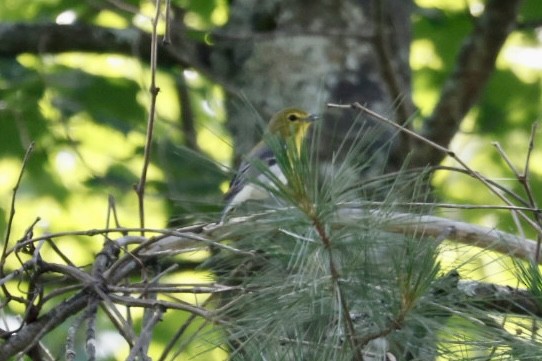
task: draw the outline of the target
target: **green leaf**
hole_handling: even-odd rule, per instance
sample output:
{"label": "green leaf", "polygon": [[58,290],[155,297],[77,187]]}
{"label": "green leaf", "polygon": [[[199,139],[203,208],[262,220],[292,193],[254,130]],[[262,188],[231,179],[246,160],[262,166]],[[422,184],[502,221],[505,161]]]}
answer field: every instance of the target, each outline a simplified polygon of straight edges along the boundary
{"label": "green leaf", "polygon": [[542,92],[538,83],[527,83],[518,78],[511,70],[498,70],[493,74],[488,86],[484,92],[479,105],[479,116],[477,122],[480,131],[484,133],[492,133],[498,137],[508,134],[512,128],[519,128],[529,133],[533,122],[538,118],[540,111],[540,107],[539,103],[542,96]]}
{"label": "green leaf", "polygon": [[138,181],[138,177],[129,169],[121,163],[116,163],[108,168],[106,172],[103,176],[96,176],[92,178],[85,182],[85,185],[98,189],[105,187],[112,187],[123,192],[129,192]]}
{"label": "green leaf", "polygon": [[202,154],[175,145],[166,139],[159,143],[154,152],[157,164],[165,171],[166,181],[162,184],[156,184],[157,190],[166,195],[170,199],[171,214],[178,218],[195,216],[196,218],[203,214],[211,212],[218,214],[222,207],[222,195],[218,190],[221,183],[227,181],[226,173],[218,167],[216,163]]}
{"label": "green leaf", "polygon": [[44,85],[40,77],[37,73],[22,66],[14,59],[0,59],[0,67],[2,71],[0,74],[0,126],[2,130],[0,133],[0,153],[6,155],[14,155],[18,157],[22,157],[31,141],[38,141],[47,134],[47,128],[45,120],[40,113],[39,102],[44,92]]}
{"label": "green leaf", "polygon": [[59,67],[48,78],[49,85],[57,91],[53,103],[62,113],[65,117],[69,117],[78,112],[87,112],[97,123],[106,125],[125,134],[139,128],[143,131],[146,117],[144,109],[135,101],[140,88],[138,84],[128,79],[118,78],[99,77],[74,69]]}

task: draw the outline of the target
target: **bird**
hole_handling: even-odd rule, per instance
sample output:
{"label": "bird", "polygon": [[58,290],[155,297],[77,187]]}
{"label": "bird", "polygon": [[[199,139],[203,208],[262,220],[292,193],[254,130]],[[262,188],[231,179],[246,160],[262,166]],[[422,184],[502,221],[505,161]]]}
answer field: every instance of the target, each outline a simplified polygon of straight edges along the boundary
{"label": "bird", "polygon": [[236,206],[249,200],[262,200],[270,197],[269,192],[260,184],[272,184],[273,182],[267,172],[262,172],[261,167],[255,166],[255,161],[261,161],[277,179],[286,184],[286,178],[279,166],[273,147],[271,147],[268,140],[272,137],[278,138],[286,143],[293,142],[295,151],[300,152],[301,146],[311,124],[318,119],[318,116],[296,107],[289,107],[279,111],[273,115],[267,126],[262,140],[256,144],[243,160],[238,170],[230,183],[228,191],[225,193],[224,198],[226,205],[222,213],[221,222],[223,224],[227,216]]}

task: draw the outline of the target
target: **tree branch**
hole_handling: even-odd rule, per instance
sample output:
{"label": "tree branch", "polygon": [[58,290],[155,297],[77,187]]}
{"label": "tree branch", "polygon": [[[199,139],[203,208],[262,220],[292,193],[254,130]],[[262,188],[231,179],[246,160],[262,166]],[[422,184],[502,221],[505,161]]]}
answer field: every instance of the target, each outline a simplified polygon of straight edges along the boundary
{"label": "tree branch", "polygon": [[[459,52],[454,70],[445,83],[439,100],[431,116],[425,122],[421,135],[446,148],[458,130],[461,121],[480,96],[494,69],[497,56],[506,39],[515,26],[521,0],[488,0],[484,13],[477,20],[471,34],[465,39]],[[436,165],[444,158],[444,154],[434,151],[426,144],[418,144],[413,161],[413,165]]]}
{"label": "tree branch", "polygon": [[[80,23],[65,25],[61,25],[53,23],[0,23],[0,56],[11,57],[26,53],[39,55],[44,54],[58,54],[68,52],[106,53],[124,55],[134,57],[147,64],[151,56],[151,35],[137,28],[115,29]],[[224,77],[210,69],[207,58],[211,56],[213,47],[208,46],[204,43],[193,41],[182,34],[183,28],[173,26],[170,31],[173,35],[169,46],[163,42],[158,43],[159,62],[158,66],[164,67],[175,66],[194,69],[214,82],[222,86],[224,90],[231,94],[240,95],[239,91],[227,81]]]}
{"label": "tree branch", "polygon": [[[533,261],[536,257],[537,241],[520,237],[496,229],[448,219],[441,217],[395,212],[383,212],[376,210],[361,209],[356,206],[345,205],[338,210],[336,223],[349,222],[354,222],[370,215],[377,218],[381,217],[386,220],[379,225],[383,231],[394,233],[410,235],[423,235],[427,237],[443,237],[448,240],[495,251],[506,255]],[[242,223],[257,225],[264,228],[264,224],[259,224],[258,219],[262,217],[262,214],[235,218],[224,224],[209,224],[202,229],[204,234],[209,237],[228,234],[231,227],[238,227]],[[168,236],[151,247],[164,252],[160,246],[163,240],[171,250],[178,250],[188,244],[186,239],[178,236]],[[193,240],[189,245],[194,246]],[[176,237],[177,242],[173,241]]]}
{"label": "tree branch", "polygon": [[[34,321],[23,326],[17,333],[10,335],[4,343],[0,344],[0,361],[8,360],[17,353],[22,351],[25,352],[30,349],[39,342],[44,335],[64,322],[69,317],[79,312],[88,305],[88,292],[83,290]],[[93,268],[93,272],[100,274],[108,267],[112,260],[116,259],[118,255],[118,246],[113,242],[107,242],[102,250],[96,258]]]}
{"label": "tree branch", "polygon": [[[151,43],[151,35],[136,28],[119,29],[109,28],[80,23],[65,25],[60,25],[52,23],[0,23],[0,56],[14,57],[23,53],[40,54],[56,54],[74,51],[96,53],[110,53],[134,56],[146,62],[150,59]],[[187,50],[195,44],[186,43],[168,47],[159,43],[160,65],[180,65],[186,67],[198,67],[194,53]]]}
{"label": "tree branch", "polygon": [[[133,238],[142,244],[117,260],[119,248],[123,237],[114,242],[108,241],[97,257],[91,275],[101,275],[105,286],[113,286],[131,272],[153,260],[156,254],[175,254],[180,248],[198,246],[206,247],[210,244],[220,245],[217,240],[234,238],[231,231],[246,226],[262,228],[276,226],[266,221],[265,213],[245,217],[233,218],[227,223],[190,226],[172,231],[163,231],[165,238],[148,240],[142,237]],[[536,247],[536,242],[511,235],[497,230],[436,217],[402,213],[384,213],[377,210],[363,209],[355,205],[342,205],[338,211],[336,218],[331,224],[340,227],[343,222],[354,222],[361,218],[373,217],[387,220],[378,224],[383,231],[404,234],[444,238],[499,251],[509,255],[533,260]],[[135,296],[131,297],[117,295],[120,290],[113,287],[101,290],[102,284],[95,284],[94,277],[90,276],[81,278],[84,289],[31,322],[25,324],[14,334],[5,333],[0,344],[0,361],[6,360],[18,353],[27,351],[36,345],[43,336],[66,321],[66,319],[82,311],[88,304],[88,298],[95,295],[102,301],[108,299],[115,304],[126,304],[132,307],[180,309],[207,319],[213,316],[212,312],[186,303],[155,300],[145,300]],[[481,308],[502,312],[541,316],[542,312],[528,290],[519,290],[488,284],[474,283],[470,284],[465,282],[465,287],[457,289],[466,296],[460,302],[479,304]],[[47,235],[51,239],[62,237],[65,233]],[[140,289],[148,292],[147,284],[141,284]],[[39,242],[40,236],[24,242]],[[233,252],[241,252],[225,245],[221,245]],[[224,292],[223,287],[216,287],[216,292]],[[114,267],[115,262],[120,262],[121,267]],[[195,285],[194,292],[198,290],[199,285]],[[82,277],[84,272],[77,270]],[[151,291],[160,291],[151,287]],[[251,252],[243,251],[248,256]]]}
{"label": "tree branch", "polygon": [[390,222],[385,224],[385,230],[396,233],[409,234],[421,234],[432,237],[438,237],[442,235],[446,235],[446,239],[456,241],[465,244],[495,251],[509,256],[521,258],[527,260],[535,260],[537,245],[536,241],[522,238],[496,229],[467,223],[434,216],[415,216],[411,214],[394,213],[389,216]]}
{"label": "tree branch", "polygon": [[457,291],[461,294],[461,301],[469,305],[476,305],[485,310],[492,310],[503,313],[512,313],[520,315],[524,315],[542,317],[542,310],[540,306],[540,302],[529,290],[521,289],[516,289],[511,287],[470,280],[459,280],[457,287]]}

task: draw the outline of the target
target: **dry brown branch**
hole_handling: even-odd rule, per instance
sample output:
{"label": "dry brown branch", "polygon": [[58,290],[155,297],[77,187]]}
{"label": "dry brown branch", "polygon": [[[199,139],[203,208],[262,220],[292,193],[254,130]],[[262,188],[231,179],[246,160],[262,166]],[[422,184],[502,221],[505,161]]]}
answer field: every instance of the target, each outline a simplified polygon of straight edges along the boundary
{"label": "dry brown branch", "polygon": [[[374,118],[407,134],[419,142],[428,146],[436,153],[440,153],[451,158],[459,164],[464,170],[468,174],[479,181],[481,183],[493,194],[507,205],[512,207],[516,206],[513,202],[507,195],[502,193],[499,188],[495,187],[493,182],[479,172],[473,169],[460,157],[453,151],[409,129],[386,118],[362,105],[358,102],[349,105],[333,104],[328,104],[329,107],[336,108],[353,108],[369,115]],[[540,235],[542,235],[542,227],[536,219],[534,220],[524,212],[520,210],[514,210],[513,212],[522,218],[526,222]],[[535,208],[536,204],[531,207]],[[536,210],[535,215],[536,217],[537,212]]]}
{"label": "dry brown branch", "polygon": [[[23,325],[17,334],[6,337],[0,347],[0,360],[5,360],[21,351],[29,350],[43,335],[64,322],[67,318],[80,312],[88,306],[88,299],[90,295],[110,310],[121,305],[132,307],[144,307],[154,311],[158,306],[165,310],[183,310],[207,320],[220,321],[214,318],[215,312],[183,302],[148,299],[142,299],[137,296],[143,292],[152,292],[166,294],[189,292],[194,293],[220,293],[235,290],[244,292],[241,288],[211,284],[182,284],[160,283],[151,284],[138,282],[127,284],[122,280],[134,270],[154,260],[151,249],[159,248],[162,257],[169,251],[173,254],[177,252],[179,247],[186,246],[187,234],[192,245],[199,243],[204,248],[229,235],[231,230],[241,227],[267,226],[263,218],[269,214],[260,214],[247,217],[232,218],[227,224],[212,224],[192,226],[174,231],[162,230],[165,235],[151,242],[141,237],[135,237],[141,244],[136,252],[131,252],[130,257],[122,256],[124,266],[112,268],[116,261],[120,242],[106,242],[102,251],[97,257],[92,274],[99,272],[106,277],[100,281],[80,270],[68,265],[43,265],[42,271],[61,272],[81,282],[81,291],[41,315],[34,321]],[[536,241],[524,239],[493,229],[431,216],[421,216],[404,213],[386,213],[345,205],[339,209],[334,223],[338,226],[345,222],[356,222],[361,218],[374,217],[380,220],[375,226],[381,227],[383,231],[404,234],[422,234],[427,237],[441,237],[444,233],[448,239],[499,251],[505,254],[520,258],[532,259],[536,248]],[[530,304],[529,297],[522,301],[521,292],[513,290],[516,304]],[[539,310],[532,306],[513,309],[518,312],[522,310],[531,314],[539,314]],[[117,329],[129,329],[129,324],[121,320]],[[65,234],[51,234],[47,236],[52,240]],[[26,240],[27,244],[39,242],[40,236],[32,240]],[[110,314],[111,318],[118,319],[119,315]],[[21,270],[14,270],[17,275],[21,275]],[[32,265],[40,264],[35,258]],[[128,340],[135,340],[133,334]],[[495,287],[495,292],[503,292]],[[497,307],[497,305],[487,305],[487,307]],[[48,302],[55,301],[49,297]]]}
{"label": "dry brown branch", "polygon": [[[145,213],[144,200],[147,177],[147,172],[149,167],[151,150],[152,145],[156,112],[156,103],[158,94],[160,89],[156,84],[156,78],[158,55],[158,37],[157,28],[160,17],[160,0],[156,0],[155,11],[155,15],[152,21],[151,46],[150,62],[151,78],[149,91],[150,91],[151,98],[147,122],[146,137],[144,149],[143,162],[140,179],[134,189],[137,195],[138,200],[139,222],[141,228],[145,228]],[[143,230],[141,235],[144,236]]]}
{"label": "dry brown branch", "polygon": [[[7,255],[8,255],[8,247],[10,239],[12,224],[14,219],[15,213],[16,198],[18,189],[23,176],[25,167],[32,151],[35,143],[31,143],[26,152],[23,160],[19,175],[13,188],[8,221],[6,227],[5,234],[3,242],[2,251],[0,258],[0,277],[4,278],[3,270]],[[3,289],[5,294],[8,295],[5,289]]]}

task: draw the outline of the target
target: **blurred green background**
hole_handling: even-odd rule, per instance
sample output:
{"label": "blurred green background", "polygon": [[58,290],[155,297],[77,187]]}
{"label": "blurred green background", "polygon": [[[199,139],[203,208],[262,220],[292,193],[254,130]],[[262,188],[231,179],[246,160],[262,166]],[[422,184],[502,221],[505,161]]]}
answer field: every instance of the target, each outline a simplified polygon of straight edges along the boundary
{"label": "blurred green background", "polygon": [[[150,97],[148,90],[150,78],[148,65],[128,56],[71,52],[57,55],[21,55],[15,58],[0,57],[0,228],[4,234],[12,194],[25,150],[33,140],[36,144],[17,194],[16,213],[10,242],[16,242],[38,216],[37,233],[105,228],[109,194],[115,199],[121,227],[138,227],[137,198],[133,188],[140,176]],[[160,67],[156,83],[159,87],[155,140],[149,172],[146,202],[146,226],[153,228],[215,220],[221,209],[222,193],[227,186],[233,152],[226,124],[223,88],[195,71]],[[542,115],[542,30],[541,26],[525,31],[516,31],[509,38],[497,61],[497,68],[481,100],[464,120],[451,148],[474,169],[521,194],[520,185],[490,142],[499,142],[519,171],[523,169],[532,125]],[[472,18],[483,11],[483,1],[418,0],[412,18],[414,32],[410,63],[413,73],[413,98],[422,115],[429,115],[437,100],[444,80],[452,69],[459,44],[471,30]],[[0,22],[52,22],[68,24],[78,21],[120,29],[133,26],[148,30],[154,10],[152,1],[123,1],[132,11],[113,11],[90,2],[67,0],[0,1]],[[469,247],[449,244],[448,250],[441,255],[447,265],[462,264],[462,276],[513,285],[517,283],[504,258]],[[457,174],[441,172],[434,177],[435,190],[443,203],[494,205],[496,200],[479,182]],[[186,10],[185,24],[197,37],[222,25],[228,21],[227,0],[173,1]],[[508,211],[469,210],[446,210],[441,215],[520,234]],[[66,237],[56,243],[78,264],[91,263],[102,240],[85,237]],[[534,194],[538,200],[542,197],[542,167],[542,145],[539,131],[536,136],[530,166]],[[186,84],[194,122],[195,145],[187,137],[181,118],[179,78]],[[520,20],[525,24],[542,19],[540,0],[530,0],[523,3]],[[182,276],[192,281],[210,279],[206,273],[187,272]],[[168,332],[181,322],[162,324],[165,344]],[[204,359],[211,357],[200,349],[192,353]],[[214,350],[216,358],[224,355]]]}

